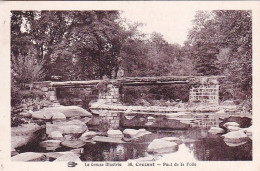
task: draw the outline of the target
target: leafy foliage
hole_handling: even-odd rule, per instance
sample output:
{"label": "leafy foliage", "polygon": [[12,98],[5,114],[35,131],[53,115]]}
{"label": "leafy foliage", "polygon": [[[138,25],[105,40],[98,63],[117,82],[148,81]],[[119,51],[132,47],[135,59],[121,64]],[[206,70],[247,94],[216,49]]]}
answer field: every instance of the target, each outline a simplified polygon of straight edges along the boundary
{"label": "leafy foliage", "polygon": [[[189,43],[193,45],[193,47],[203,47],[207,50],[209,45],[214,48],[219,52],[214,55],[207,55],[199,48],[194,48],[193,50],[194,56],[195,62],[199,73],[207,75],[209,72],[212,76],[216,73],[227,77],[223,81],[221,90],[221,96],[224,99],[230,98],[237,99],[252,99],[252,24],[251,11],[227,10],[222,10],[220,11],[199,11],[195,17],[194,22],[194,26],[189,35]],[[205,57],[207,62],[203,61]],[[212,68],[214,72],[210,72]],[[208,64],[203,66],[202,64]]]}
{"label": "leafy foliage", "polygon": [[[252,24],[251,11],[242,11],[222,10],[220,11],[198,11],[193,22],[193,28],[190,30],[188,39],[183,46],[168,43],[160,33],[153,33],[149,36],[138,31],[142,24],[128,22],[121,18],[119,11],[12,11],[11,20],[11,45],[12,97],[20,91],[26,89],[26,84],[43,80],[50,80],[53,75],[62,76],[62,80],[87,80],[107,78],[117,78],[117,74],[120,69],[124,69],[124,76],[200,75],[223,75],[227,77],[221,81],[221,97],[224,99],[237,99],[244,100],[252,98]],[[165,87],[158,91],[158,88],[140,88],[140,91],[128,91],[133,94],[133,99],[138,98],[138,94],[143,91],[147,94],[153,94],[157,91],[166,99],[178,98],[186,101],[188,97],[183,95],[182,91],[186,91],[186,87],[179,88],[180,90],[170,87]]]}

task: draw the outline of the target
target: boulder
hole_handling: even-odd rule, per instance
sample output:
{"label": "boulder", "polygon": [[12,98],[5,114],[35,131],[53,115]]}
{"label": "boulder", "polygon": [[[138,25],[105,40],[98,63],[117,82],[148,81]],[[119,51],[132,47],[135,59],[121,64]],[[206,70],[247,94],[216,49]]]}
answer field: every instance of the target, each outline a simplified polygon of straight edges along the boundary
{"label": "boulder", "polygon": [[86,142],[83,141],[79,139],[72,139],[70,140],[66,140],[61,143],[62,145],[63,146],[71,148],[79,148],[84,146],[85,144],[86,146]]}
{"label": "boulder", "polygon": [[63,113],[59,112],[54,112],[53,115],[52,119],[55,120],[66,120],[66,117]]}
{"label": "boulder", "polygon": [[149,145],[147,149],[148,152],[151,153],[161,153],[176,152],[178,150],[178,146],[177,143],[163,140],[161,139],[154,139]]}
{"label": "boulder", "polygon": [[50,119],[54,114],[52,113],[63,113],[66,117],[66,118],[78,116],[83,117],[92,117],[92,114],[86,110],[80,107],[76,106],[55,106],[51,107],[45,108],[39,111],[33,113],[33,117],[37,119]]}
{"label": "boulder", "polygon": [[[223,122],[220,123],[219,126],[225,128],[227,128],[223,125],[229,122],[233,122],[238,123],[240,128],[247,128],[251,126],[252,125],[251,123],[252,119],[247,117],[229,116],[231,117],[225,118],[224,117]],[[231,125],[229,126],[233,126],[235,125]]]}
{"label": "boulder", "polygon": [[70,162],[75,161],[73,162],[78,161],[82,161],[80,159],[76,154],[72,153],[67,153],[69,154],[65,154],[59,157],[55,160],[53,161],[65,161]]}
{"label": "boulder", "polygon": [[239,124],[235,122],[227,122],[223,125],[226,129],[228,126],[232,126],[239,127]]}
{"label": "boulder", "polygon": [[43,109],[44,110],[37,111],[32,113],[32,118],[36,119],[40,119],[49,120],[53,117],[54,113],[53,115],[53,111],[47,111]]}
{"label": "boulder", "polygon": [[93,131],[87,131],[85,132],[81,135],[80,140],[82,140],[82,141],[90,139],[97,135],[97,133]]}
{"label": "boulder", "polygon": [[50,133],[49,138],[56,140],[61,140],[61,142],[64,138],[62,134],[60,134],[62,133],[58,131],[54,131]]}
{"label": "boulder", "polygon": [[242,131],[233,131],[231,132],[230,132],[226,134],[222,135],[224,137],[224,141],[228,143],[236,143],[234,144],[239,143],[245,142],[249,139],[247,139],[247,135]]}
{"label": "boulder", "polygon": [[25,162],[32,161],[42,161],[43,157],[44,159],[44,154],[40,153],[30,152],[24,152],[26,153],[21,153],[12,157],[11,160],[12,161],[21,161]]}
{"label": "boulder", "polygon": [[113,138],[121,138],[119,139],[123,138],[123,135],[121,131],[119,130],[108,130],[107,133],[108,137]]}
{"label": "boulder", "polygon": [[227,126],[227,129],[230,131],[238,131],[242,129],[242,128],[235,126]]}
{"label": "boulder", "polygon": [[20,126],[16,127],[12,127],[11,130],[11,145],[13,149],[23,146],[30,143],[34,143],[45,131],[45,126],[40,126],[36,124],[31,123],[29,124],[24,124]]}
{"label": "boulder", "polygon": [[59,140],[47,140],[40,142],[40,146],[45,147],[45,148],[48,147],[60,147],[60,145],[61,141]]}
{"label": "boulder", "polygon": [[87,128],[86,124],[79,120],[70,120],[72,121],[64,122],[56,122],[52,124],[50,123],[46,123],[46,133],[49,134],[54,131],[58,131],[62,133],[63,134],[80,134],[86,131],[87,129]]}
{"label": "boulder", "polygon": [[124,137],[133,139],[141,137],[148,134],[151,134],[151,132],[147,131],[144,129],[138,129],[140,130],[132,129],[126,129],[123,131]]}
{"label": "boulder", "polygon": [[30,111],[23,111],[25,112],[21,112],[19,115],[23,117],[28,118],[32,117],[32,113],[34,112]]}
{"label": "boulder", "polygon": [[56,159],[62,156],[62,155],[69,154],[73,154],[71,155],[76,154],[79,158],[81,153],[82,154],[84,152],[84,148],[80,148],[78,149],[73,149],[69,151],[59,152],[52,152],[44,153],[47,157]]}
{"label": "boulder", "polygon": [[217,127],[211,127],[209,131],[208,132],[212,134],[220,134],[224,133],[224,129]]}
{"label": "boulder", "polygon": [[[63,155],[68,154],[72,155],[74,153],[70,151],[65,151],[67,152],[49,152],[44,154],[47,156],[47,157],[56,159],[62,156]],[[80,157],[80,155],[76,155],[79,157]]]}
{"label": "boulder", "polygon": [[140,130],[132,129],[125,129],[123,132],[124,136],[128,138],[134,138],[139,131]]}
{"label": "boulder", "polygon": [[248,143],[246,141],[239,143],[230,143],[225,141],[225,144],[231,147],[241,146],[242,145]]}
{"label": "boulder", "polygon": [[177,137],[164,137],[160,139],[163,140],[171,142],[174,142],[179,145],[183,143],[182,140]]}

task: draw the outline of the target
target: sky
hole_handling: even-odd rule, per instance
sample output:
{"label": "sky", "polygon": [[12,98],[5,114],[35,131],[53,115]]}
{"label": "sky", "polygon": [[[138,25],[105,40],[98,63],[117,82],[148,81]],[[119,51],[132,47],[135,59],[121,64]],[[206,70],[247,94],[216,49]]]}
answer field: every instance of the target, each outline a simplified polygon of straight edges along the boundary
{"label": "sky", "polygon": [[195,14],[195,10],[190,9],[188,11],[182,8],[176,10],[176,9],[172,10],[168,9],[157,10],[145,8],[132,8],[130,9],[124,10],[124,11],[121,15],[122,17],[130,20],[134,22],[140,22],[145,24],[140,30],[145,33],[149,34],[153,32],[157,32],[162,34],[165,40],[172,44],[177,43],[181,45],[183,45],[184,41],[187,40],[188,30],[192,28],[192,21],[194,18]]}

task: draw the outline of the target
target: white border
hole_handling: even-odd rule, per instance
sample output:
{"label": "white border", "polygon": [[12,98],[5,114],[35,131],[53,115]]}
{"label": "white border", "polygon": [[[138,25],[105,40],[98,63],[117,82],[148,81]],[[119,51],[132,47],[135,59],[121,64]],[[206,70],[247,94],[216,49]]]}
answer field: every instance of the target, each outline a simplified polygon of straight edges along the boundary
{"label": "white border", "polygon": [[[260,71],[258,67],[260,66],[260,60],[258,59],[260,55],[260,36],[259,32],[260,24],[260,1],[239,1],[225,2],[215,1],[211,2],[205,1],[197,1],[193,2],[189,1],[144,1],[140,2],[132,1],[91,1],[87,2],[77,1],[73,2],[65,1],[64,2],[58,1],[55,2],[49,1],[44,2],[40,1],[36,2],[20,1],[0,1],[0,50],[1,54],[0,59],[0,127],[0,152],[0,169],[3,170],[52,170],[56,169],[69,170],[73,169],[82,170],[113,170],[118,169],[123,170],[144,170],[142,169],[157,170],[161,169],[166,170],[216,170],[226,171],[224,170],[238,170],[255,171],[260,170],[260,163],[258,162],[260,157],[260,147],[259,130],[258,126],[260,123],[260,107],[259,100],[260,92],[259,88],[260,78]],[[79,164],[76,168],[68,168],[66,162],[33,162],[29,163],[21,162],[11,162],[10,159],[10,131],[11,133],[10,126],[10,11],[13,10],[109,10],[113,9],[116,10],[133,9],[137,6],[141,6],[144,10],[148,8],[154,10],[177,9],[182,8],[189,13],[189,9],[206,10],[218,10],[222,9],[245,10],[253,10],[253,161],[224,161],[216,162],[198,161],[196,167],[136,167],[85,167],[83,162]]]}

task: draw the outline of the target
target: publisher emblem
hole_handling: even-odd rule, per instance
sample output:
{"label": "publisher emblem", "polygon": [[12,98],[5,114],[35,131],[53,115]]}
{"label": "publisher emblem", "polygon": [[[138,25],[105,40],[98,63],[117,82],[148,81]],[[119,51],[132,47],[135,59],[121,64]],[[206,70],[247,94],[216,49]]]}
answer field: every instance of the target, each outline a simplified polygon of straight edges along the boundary
{"label": "publisher emblem", "polygon": [[78,164],[76,162],[68,162],[68,167],[74,167]]}

